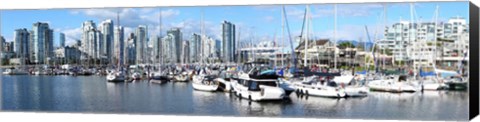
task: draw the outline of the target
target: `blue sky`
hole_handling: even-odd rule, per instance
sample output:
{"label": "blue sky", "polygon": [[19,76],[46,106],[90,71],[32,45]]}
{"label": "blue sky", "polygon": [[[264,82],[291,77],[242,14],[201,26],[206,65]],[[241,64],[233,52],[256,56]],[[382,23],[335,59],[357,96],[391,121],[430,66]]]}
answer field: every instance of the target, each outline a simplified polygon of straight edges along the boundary
{"label": "blue sky", "polygon": [[[126,34],[133,31],[140,24],[149,25],[149,35],[157,35],[159,32],[158,24],[159,18],[158,14],[161,9],[162,13],[162,31],[165,35],[166,30],[172,27],[181,27],[184,34],[184,39],[190,38],[190,34],[195,32],[200,33],[201,16],[203,11],[206,34],[214,38],[219,39],[221,32],[221,22],[224,20],[230,21],[240,28],[240,40],[251,39],[257,41],[268,40],[272,40],[274,36],[280,41],[281,34],[281,6],[277,5],[255,6],[220,6],[198,7],[178,7],[144,8],[74,9],[29,10],[4,10],[1,14],[1,33],[8,41],[12,41],[14,30],[20,28],[32,29],[32,24],[38,21],[50,23],[50,27],[54,29],[55,33],[55,44],[58,44],[59,31],[65,33],[67,38],[67,44],[72,44],[73,40],[80,39],[80,30],[82,22],[89,20],[94,20],[97,24],[106,19],[112,19],[116,24],[116,12],[120,12],[120,24],[126,27]],[[337,4],[337,38],[347,40],[356,40],[360,38],[364,38],[364,26],[368,26],[371,36],[377,28],[381,38],[384,20],[382,17],[383,9],[383,4],[378,3],[370,3],[368,4]],[[439,6],[439,16],[438,21],[448,21],[448,18],[458,16],[466,18],[468,23],[468,2],[423,2],[414,4],[417,15],[417,20],[423,22],[432,21],[433,14],[437,5]],[[310,6],[312,21],[313,32],[315,38],[333,38],[334,22],[334,10],[333,4],[315,4]],[[387,26],[397,22],[401,19],[406,20],[410,20],[410,10],[409,3],[387,3]],[[305,5],[286,5],[287,16],[290,26],[292,36],[297,36],[300,34]]]}

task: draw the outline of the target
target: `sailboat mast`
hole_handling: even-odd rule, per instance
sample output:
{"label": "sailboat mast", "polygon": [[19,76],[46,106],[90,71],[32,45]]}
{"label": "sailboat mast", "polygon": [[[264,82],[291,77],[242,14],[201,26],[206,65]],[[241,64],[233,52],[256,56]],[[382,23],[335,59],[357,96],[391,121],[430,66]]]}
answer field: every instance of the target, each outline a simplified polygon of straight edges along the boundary
{"label": "sailboat mast", "polygon": [[334,68],[336,71],[337,67],[337,47],[336,49],[337,45],[337,36],[336,38],[337,34],[336,36],[337,30],[337,4],[334,4]]}
{"label": "sailboat mast", "polygon": [[434,28],[434,45],[435,49],[433,55],[433,67],[436,67],[437,47],[437,32],[438,24],[437,26],[438,16],[439,7],[437,4],[435,13]]}
{"label": "sailboat mast", "polygon": [[[410,41],[409,46],[413,46],[413,51],[415,51],[410,53],[414,53],[416,50],[415,45],[413,44],[412,38],[415,38],[413,35],[415,32],[413,31],[414,27],[415,22],[414,24],[413,21],[414,23],[413,18],[414,20],[413,13],[413,3],[410,3],[410,28],[409,41],[409,43]],[[410,56],[414,57],[413,59],[413,66],[414,70],[413,70],[414,72],[415,77],[416,75],[417,68],[416,64],[415,55],[410,54]],[[413,39],[414,40],[416,39]]]}
{"label": "sailboat mast", "polygon": [[[241,30],[240,29],[242,28],[238,27],[238,34],[236,44],[237,42],[236,46],[239,47],[240,42],[240,38]],[[240,63],[240,49],[238,48],[236,48],[237,56],[237,65],[241,64]]]}
{"label": "sailboat mast", "polygon": [[[122,48],[121,45],[117,45],[119,46],[118,49],[119,47],[117,55],[118,59],[117,62],[117,69],[120,69],[120,48]],[[119,23],[120,25],[119,17],[119,13],[117,10],[117,30],[120,35],[120,28]],[[117,43],[120,43],[120,41],[123,41],[119,39],[118,40],[119,42]],[[117,38],[118,38],[121,36],[119,35]]]}
{"label": "sailboat mast", "polygon": [[285,18],[285,22],[288,34],[288,38],[290,43],[291,53],[291,62],[294,66],[292,67],[297,68],[297,56],[295,54],[295,49],[294,49],[292,40],[289,26],[288,22],[288,18],[287,18],[285,10],[285,6],[281,6],[283,7],[283,17]]}
{"label": "sailboat mast", "polygon": [[273,45],[275,57],[274,60],[274,66],[276,69],[277,65],[277,57],[278,59],[277,52],[278,54],[277,49],[276,35],[276,31],[273,38],[274,39],[273,42],[274,40],[274,45]]}
{"label": "sailboat mast", "polygon": [[202,8],[201,21],[201,44],[200,42],[201,46],[200,45],[201,49],[200,54],[201,59],[199,60],[201,60],[201,64],[205,63],[204,62],[204,58],[203,56],[204,50],[204,46],[203,48],[204,44],[204,11]]}
{"label": "sailboat mast", "polygon": [[[384,15],[383,17],[384,19],[384,23],[383,27],[386,27],[387,25],[387,5],[385,4],[383,5],[384,9],[384,13],[383,11]],[[382,64],[383,64],[382,68],[385,69],[385,59],[386,57],[381,58],[383,59]],[[386,49],[383,49],[383,53],[385,57],[387,54],[386,53]],[[385,30],[384,32],[383,30],[384,34],[385,36],[386,34]]]}
{"label": "sailboat mast", "polygon": [[309,11],[309,7],[307,4],[306,9],[306,15],[305,19],[306,23],[305,21],[306,27],[306,33],[304,37],[305,37],[304,40],[304,68],[308,67],[307,66],[307,59],[308,41],[309,43],[308,38],[308,33],[309,29],[307,28],[309,28],[308,23],[309,19],[308,21]]}
{"label": "sailboat mast", "polygon": [[[285,18],[283,16],[284,12],[283,14],[284,11],[282,11],[282,20],[281,18],[282,25],[281,23],[282,29],[282,35],[281,46],[283,46],[284,42],[284,28]],[[283,67],[284,66],[284,62],[283,51],[279,52],[281,53],[281,66]],[[283,49],[282,47],[281,49]]]}
{"label": "sailboat mast", "polygon": [[162,39],[162,11],[160,7],[159,9],[159,37],[157,41],[159,42],[157,42],[158,44],[156,45],[159,45],[160,51],[159,58],[162,58],[160,59],[161,61],[159,62],[158,62],[160,66],[159,67],[160,72],[161,70],[161,64],[165,63],[163,61],[164,61],[163,58],[164,60],[163,55],[163,43],[161,39]]}

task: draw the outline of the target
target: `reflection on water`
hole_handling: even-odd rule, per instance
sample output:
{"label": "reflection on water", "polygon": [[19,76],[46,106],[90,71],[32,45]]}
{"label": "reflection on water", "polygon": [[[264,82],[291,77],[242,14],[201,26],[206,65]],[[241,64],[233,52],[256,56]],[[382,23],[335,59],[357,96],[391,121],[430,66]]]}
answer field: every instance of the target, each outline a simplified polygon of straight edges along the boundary
{"label": "reflection on water", "polygon": [[368,97],[359,98],[335,99],[331,98],[311,97],[292,94],[288,100],[271,102],[251,102],[244,99],[240,99],[232,94],[220,92],[206,92],[193,90],[191,83],[173,82],[162,84],[156,84],[145,81],[140,81],[129,83],[110,83],[105,81],[105,77],[93,76],[88,77],[52,76],[0,76],[1,84],[1,109],[8,111],[44,111],[67,112],[122,113],[171,114],[190,115],[239,116],[263,116],[296,117],[335,118],[359,118],[382,119],[403,119],[426,120],[468,120],[468,92],[430,91],[411,93],[391,93],[371,92]]}

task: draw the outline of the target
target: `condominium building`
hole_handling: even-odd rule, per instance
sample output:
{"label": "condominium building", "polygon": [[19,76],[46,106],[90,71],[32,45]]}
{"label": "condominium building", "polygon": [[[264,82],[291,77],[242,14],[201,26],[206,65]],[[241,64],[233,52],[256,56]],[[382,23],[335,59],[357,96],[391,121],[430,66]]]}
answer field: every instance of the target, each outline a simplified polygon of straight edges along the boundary
{"label": "condominium building", "polygon": [[16,57],[19,57],[25,59],[29,57],[29,47],[28,49],[29,43],[30,34],[29,31],[27,29],[23,28],[24,29],[16,29],[14,33],[14,51],[16,55]]}
{"label": "condominium building", "polygon": [[29,61],[33,61],[33,63],[41,64],[48,63],[49,60],[54,57],[53,38],[53,30],[49,28],[49,23],[38,22],[33,24],[33,43],[32,47],[30,47],[32,50],[32,55]]}
{"label": "condominium building", "polygon": [[168,47],[166,48],[171,49],[167,51],[172,53],[168,53],[169,56],[167,56],[173,60],[169,63],[179,63],[181,62],[182,48],[183,47],[182,33],[180,29],[181,28],[171,28],[171,29],[167,31],[167,35],[165,39],[166,39],[166,45],[168,45]]}
{"label": "condominium building", "polygon": [[65,47],[65,34],[64,33],[60,33],[59,35],[59,39],[60,45],[59,46],[61,47]]}
{"label": "condominium building", "polygon": [[146,63],[145,54],[146,53],[148,37],[147,38],[148,31],[146,30],[148,30],[147,26],[143,25],[139,25],[135,31],[135,38],[136,42],[135,45],[136,51],[135,49],[136,57],[136,64],[141,64]]}
{"label": "condominium building", "polygon": [[236,36],[235,25],[230,22],[226,21],[223,21],[222,26],[222,58],[223,62],[234,62],[236,58],[235,59],[236,49]]}
{"label": "condominium building", "polygon": [[[385,28],[385,38],[378,40],[377,44],[380,48],[391,50],[393,57],[395,61],[413,61],[418,62],[423,65],[430,64],[441,59],[441,57],[447,56],[453,56],[462,57],[464,54],[458,54],[458,52],[463,52],[467,50],[469,41],[468,38],[468,24],[464,18],[458,17],[452,17],[446,22],[436,22],[438,23],[428,22],[414,23],[407,21],[401,21]],[[447,43],[441,40],[452,40]],[[457,51],[457,55],[452,55],[452,53]]]}
{"label": "condominium building", "polygon": [[111,19],[107,19],[107,20],[101,22],[99,28],[99,29],[101,33],[102,39],[101,38],[102,42],[100,44],[100,50],[99,50],[101,55],[106,57],[108,62],[112,64],[115,63],[112,61],[114,61],[112,57],[113,57],[114,47],[113,49],[114,39],[114,25],[112,20]]}

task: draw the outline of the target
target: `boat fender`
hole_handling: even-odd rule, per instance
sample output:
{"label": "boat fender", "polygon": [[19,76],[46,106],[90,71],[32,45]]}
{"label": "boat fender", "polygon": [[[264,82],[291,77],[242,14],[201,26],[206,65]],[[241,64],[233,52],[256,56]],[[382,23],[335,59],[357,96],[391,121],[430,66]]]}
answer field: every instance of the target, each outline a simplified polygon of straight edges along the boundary
{"label": "boat fender", "polygon": [[264,89],[261,89],[261,93],[260,91],[261,95],[262,96],[263,96],[265,92]]}
{"label": "boat fender", "polygon": [[309,95],[308,90],[306,90],[305,93],[307,95]]}
{"label": "boat fender", "polygon": [[252,99],[251,98],[251,95],[249,95],[248,98],[251,102]]}

